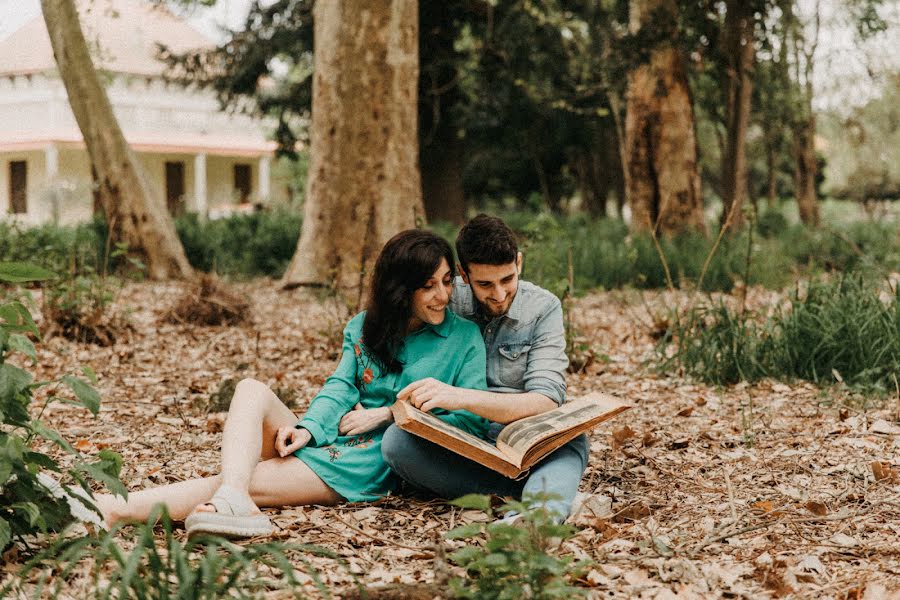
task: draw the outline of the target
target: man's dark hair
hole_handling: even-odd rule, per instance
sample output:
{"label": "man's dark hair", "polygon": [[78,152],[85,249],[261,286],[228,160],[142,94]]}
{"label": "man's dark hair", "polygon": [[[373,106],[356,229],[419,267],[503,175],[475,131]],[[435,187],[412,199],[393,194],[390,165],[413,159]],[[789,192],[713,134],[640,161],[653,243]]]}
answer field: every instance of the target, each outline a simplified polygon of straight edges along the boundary
{"label": "man's dark hair", "polygon": [[397,358],[406,336],[408,323],[412,313],[412,299],[414,292],[428,281],[438,268],[442,258],[447,261],[452,277],[455,273],[451,248],[446,240],[429,231],[413,229],[400,232],[386,243],[375,263],[367,309],[362,331],[363,345],[380,367],[390,373],[400,373],[403,363]]}
{"label": "man's dark hair", "polygon": [[514,232],[499,218],[484,214],[480,214],[468,222],[460,231],[456,239],[456,249],[459,262],[466,274],[470,264],[503,265],[515,262],[518,254],[518,246]]}

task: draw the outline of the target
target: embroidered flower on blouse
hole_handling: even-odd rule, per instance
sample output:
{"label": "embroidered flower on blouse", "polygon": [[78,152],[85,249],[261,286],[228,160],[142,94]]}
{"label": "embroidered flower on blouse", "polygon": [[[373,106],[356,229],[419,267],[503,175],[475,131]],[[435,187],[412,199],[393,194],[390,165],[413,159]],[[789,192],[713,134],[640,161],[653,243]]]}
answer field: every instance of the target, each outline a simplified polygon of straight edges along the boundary
{"label": "embroidered flower on blouse", "polygon": [[340,450],[334,447],[328,447],[327,450],[329,454],[330,459],[329,459],[332,463],[336,461],[342,454]]}
{"label": "embroidered flower on blouse", "polygon": [[371,358],[364,349],[364,343],[362,337],[354,346],[354,351],[357,357],[358,368],[362,367],[363,371],[360,377],[358,369],[355,382],[357,387],[360,391],[364,390],[366,386],[374,380],[375,374],[373,370],[370,366],[371,362]]}

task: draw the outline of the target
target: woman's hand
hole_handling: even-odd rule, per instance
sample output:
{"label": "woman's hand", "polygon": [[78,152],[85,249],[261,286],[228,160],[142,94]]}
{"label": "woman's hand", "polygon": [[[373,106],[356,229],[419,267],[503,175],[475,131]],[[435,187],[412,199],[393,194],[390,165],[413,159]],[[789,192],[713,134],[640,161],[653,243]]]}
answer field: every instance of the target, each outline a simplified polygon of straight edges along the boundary
{"label": "woman's hand", "polygon": [[307,445],[312,438],[311,432],[303,428],[287,427],[282,427],[276,432],[275,448],[280,457],[284,457]]}
{"label": "woman's hand", "polygon": [[383,407],[371,409],[365,409],[358,402],[354,408],[343,416],[339,424],[339,434],[347,436],[356,435],[368,432],[390,424],[394,419],[389,407]]}
{"label": "woman's hand", "polygon": [[465,403],[466,397],[461,388],[455,387],[432,378],[425,378],[411,383],[398,393],[397,398],[401,400],[406,400],[413,406],[425,412],[440,408],[450,411],[468,409]]}

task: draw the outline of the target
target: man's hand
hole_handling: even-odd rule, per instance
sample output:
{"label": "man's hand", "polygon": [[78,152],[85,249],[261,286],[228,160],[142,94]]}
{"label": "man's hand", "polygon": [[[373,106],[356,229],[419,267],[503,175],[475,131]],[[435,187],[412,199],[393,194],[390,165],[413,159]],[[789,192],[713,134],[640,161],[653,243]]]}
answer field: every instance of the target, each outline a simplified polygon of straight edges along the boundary
{"label": "man's hand", "polygon": [[461,389],[439,381],[433,378],[426,378],[410,384],[398,393],[398,399],[407,401],[414,406],[425,412],[440,408],[450,411],[464,409],[464,395]]}
{"label": "man's hand", "polygon": [[311,440],[312,436],[308,430],[302,428],[288,427],[282,427],[276,432],[275,448],[280,457],[284,457],[304,447]]}
{"label": "man's hand", "polygon": [[390,424],[393,420],[393,416],[389,407],[383,407],[371,409],[364,409],[361,404],[357,403],[354,408],[343,416],[339,424],[339,434],[348,436],[357,435],[371,431]]}

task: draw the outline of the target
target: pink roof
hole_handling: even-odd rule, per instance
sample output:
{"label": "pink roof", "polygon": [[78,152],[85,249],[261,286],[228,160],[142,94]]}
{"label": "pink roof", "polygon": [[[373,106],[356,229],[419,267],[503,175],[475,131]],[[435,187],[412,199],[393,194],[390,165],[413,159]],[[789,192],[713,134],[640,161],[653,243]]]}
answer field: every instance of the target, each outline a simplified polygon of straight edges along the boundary
{"label": "pink roof", "polygon": [[[110,71],[147,76],[161,75],[165,66],[156,59],[157,43],[163,44],[178,52],[211,46],[212,42],[186,22],[172,14],[165,6],[149,4],[138,0],[76,0],[81,16],[82,28],[89,45],[93,48],[94,65]],[[38,15],[0,43],[0,75],[35,73],[55,69],[56,65],[43,17]]]}
{"label": "pink roof", "polygon": [[[222,134],[209,135],[195,134],[179,134],[177,140],[173,140],[171,134],[156,134],[147,132],[135,133],[125,132],[126,140],[134,151],[141,152],[185,154],[204,153],[212,155],[253,157],[273,155],[277,145],[274,141],[256,140]],[[62,148],[85,148],[80,131],[74,129],[69,131],[59,131],[26,136],[4,135],[0,143],[0,152],[7,152],[41,150],[50,144],[55,144]]]}

